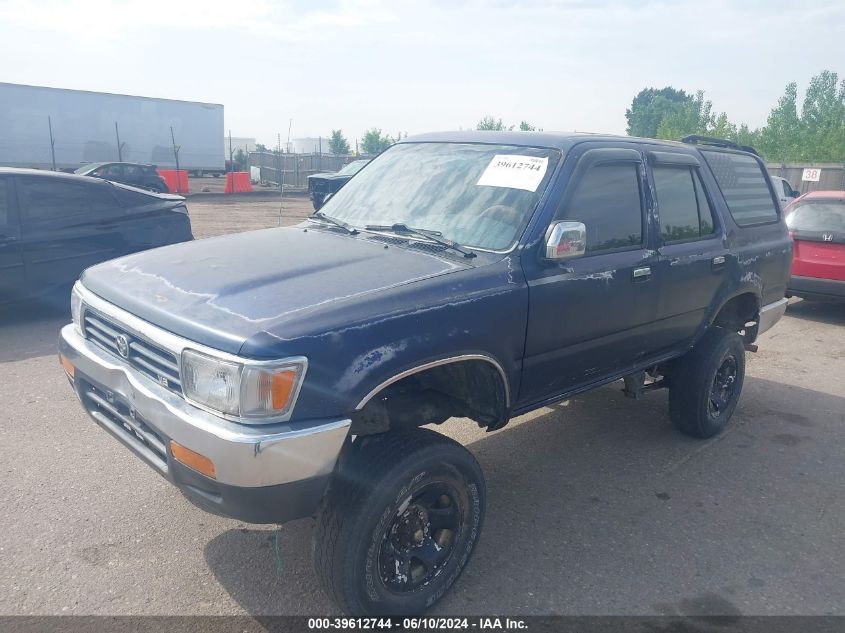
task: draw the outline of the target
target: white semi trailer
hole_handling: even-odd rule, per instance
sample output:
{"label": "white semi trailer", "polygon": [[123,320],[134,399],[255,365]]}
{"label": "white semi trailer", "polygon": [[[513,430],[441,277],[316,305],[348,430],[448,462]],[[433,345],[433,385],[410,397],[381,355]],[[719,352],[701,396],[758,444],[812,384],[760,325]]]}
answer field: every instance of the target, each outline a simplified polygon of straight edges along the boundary
{"label": "white semi trailer", "polygon": [[194,172],[224,172],[225,164],[223,105],[215,104],[0,83],[0,166],[48,168],[68,169],[94,162],[118,161],[154,164],[164,168],[175,168],[174,141],[179,150],[179,167]]}

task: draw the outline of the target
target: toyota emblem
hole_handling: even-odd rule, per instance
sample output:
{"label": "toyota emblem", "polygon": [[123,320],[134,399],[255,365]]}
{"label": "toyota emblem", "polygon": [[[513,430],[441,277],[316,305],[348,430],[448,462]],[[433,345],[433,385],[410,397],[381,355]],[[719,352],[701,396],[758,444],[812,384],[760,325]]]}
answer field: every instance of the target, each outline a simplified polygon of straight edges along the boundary
{"label": "toyota emblem", "polygon": [[115,340],[118,352],[122,357],[128,359],[129,355],[129,342],[125,336],[121,334],[117,336]]}

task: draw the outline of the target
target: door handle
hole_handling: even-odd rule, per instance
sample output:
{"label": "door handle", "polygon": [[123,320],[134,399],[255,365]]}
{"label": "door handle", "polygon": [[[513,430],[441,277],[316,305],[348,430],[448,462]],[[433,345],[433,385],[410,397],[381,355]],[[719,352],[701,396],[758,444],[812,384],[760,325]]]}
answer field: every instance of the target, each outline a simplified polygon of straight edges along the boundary
{"label": "door handle", "polygon": [[633,269],[633,282],[639,282],[647,281],[651,278],[652,271],[650,266],[646,266],[644,267],[640,267]]}
{"label": "door handle", "polygon": [[712,262],[712,269],[721,269],[724,265],[726,261],[725,256],[720,255],[713,257]]}

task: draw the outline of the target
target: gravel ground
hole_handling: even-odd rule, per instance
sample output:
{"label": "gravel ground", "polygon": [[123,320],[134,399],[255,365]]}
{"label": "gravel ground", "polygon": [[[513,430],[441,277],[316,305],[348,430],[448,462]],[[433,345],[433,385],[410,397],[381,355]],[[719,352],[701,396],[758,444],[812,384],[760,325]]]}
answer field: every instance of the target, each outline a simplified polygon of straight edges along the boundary
{"label": "gravel ground", "polygon": [[[465,420],[451,420],[440,429],[465,444],[478,458],[488,479],[488,515],[474,560],[434,613],[451,614],[842,614],[845,571],[845,343],[845,306],[796,302],[781,323],[761,338],[759,354],[750,354],[745,389],[730,430],[713,440],[697,441],[675,434],[668,421],[666,392],[652,392],[638,402],[623,398],[620,382],[517,419],[502,430],[488,435]],[[55,358],[55,340],[66,314],[22,309],[0,320],[0,591],[0,614],[324,614],[334,609],[318,587],[310,562],[312,520],[301,520],[281,527],[249,525],[203,513],[83,415]],[[196,198],[189,203],[197,237],[277,224],[278,200]],[[282,210],[283,223],[293,223],[310,211],[307,199],[290,197]]]}

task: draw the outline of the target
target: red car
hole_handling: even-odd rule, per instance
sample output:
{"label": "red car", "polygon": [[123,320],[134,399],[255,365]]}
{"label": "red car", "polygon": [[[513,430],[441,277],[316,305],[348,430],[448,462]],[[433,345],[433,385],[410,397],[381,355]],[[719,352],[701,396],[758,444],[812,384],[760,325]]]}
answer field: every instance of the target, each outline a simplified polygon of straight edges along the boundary
{"label": "red car", "polygon": [[788,296],[845,300],[845,191],[816,191],[804,195],[797,199],[785,209],[787,223],[794,245],[792,273],[787,292]]}

